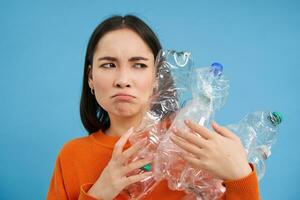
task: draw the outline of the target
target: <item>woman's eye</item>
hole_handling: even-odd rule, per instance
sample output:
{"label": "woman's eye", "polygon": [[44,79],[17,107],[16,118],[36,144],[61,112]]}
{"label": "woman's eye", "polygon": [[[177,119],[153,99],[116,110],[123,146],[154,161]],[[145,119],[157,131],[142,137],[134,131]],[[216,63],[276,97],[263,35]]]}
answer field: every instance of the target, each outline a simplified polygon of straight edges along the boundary
{"label": "woman's eye", "polygon": [[146,68],[148,66],[142,63],[136,63],[134,66],[137,68]]}
{"label": "woman's eye", "polygon": [[105,68],[111,68],[116,66],[112,63],[106,63],[99,66]]}

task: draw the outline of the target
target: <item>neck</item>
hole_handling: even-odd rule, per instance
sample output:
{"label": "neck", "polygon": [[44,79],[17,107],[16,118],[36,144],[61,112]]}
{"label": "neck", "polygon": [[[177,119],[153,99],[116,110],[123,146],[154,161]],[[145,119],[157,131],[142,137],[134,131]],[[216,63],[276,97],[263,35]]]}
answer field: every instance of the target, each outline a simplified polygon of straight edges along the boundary
{"label": "neck", "polygon": [[104,132],[108,135],[113,136],[121,136],[127,132],[131,127],[135,127],[138,126],[141,121],[142,117],[141,115],[128,117],[123,117],[111,115],[109,116],[110,120],[110,127]]}

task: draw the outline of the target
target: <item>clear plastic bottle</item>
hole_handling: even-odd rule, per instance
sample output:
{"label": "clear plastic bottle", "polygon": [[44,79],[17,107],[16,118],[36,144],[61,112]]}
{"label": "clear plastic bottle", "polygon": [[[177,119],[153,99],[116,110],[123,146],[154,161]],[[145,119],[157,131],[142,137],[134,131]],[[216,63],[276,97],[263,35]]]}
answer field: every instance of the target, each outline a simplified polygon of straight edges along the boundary
{"label": "clear plastic bottle", "polygon": [[172,125],[178,128],[185,128],[184,122],[185,119],[192,119],[199,124],[206,127],[210,127],[210,123],[214,115],[214,111],[218,109],[223,105],[228,94],[228,81],[221,77],[223,72],[223,66],[219,63],[213,63],[211,66],[203,68],[198,68],[194,69],[194,76],[191,77],[193,85],[191,88],[193,99],[184,103],[185,105],[179,112],[176,117]]}
{"label": "clear plastic bottle", "polygon": [[228,125],[227,127],[231,130],[238,136],[239,136],[241,140],[248,155],[248,160],[256,166],[257,174],[260,181],[265,173],[265,165],[264,161],[271,155],[271,147],[275,142],[277,138],[278,126],[282,121],[282,116],[279,112],[257,111],[247,115],[237,124]]}
{"label": "clear plastic bottle", "polygon": [[[160,131],[158,125],[154,125],[145,129],[141,130],[137,130],[132,134],[137,134],[128,140],[132,143],[130,144],[134,144],[138,141],[143,142],[143,147],[139,151],[129,158],[127,164],[138,161],[138,160],[145,159],[153,160],[154,155],[158,146],[159,140],[156,133]],[[141,199],[151,191],[155,187],[157,183],[153,176],[149,175],[142,180],[134,183],[128,186],[124,190],[124,192],[127,193],[129,199],[136,200]],[[142,174],[146,172],[152,172],[153,170],[152,163],[150,163],[138,169],[136,169],[127,174],[127,176],[131,176],[139,174]]]}
{"label": "clear plastic bottle", "polygon": [[[228,94],[229,85],[227,80],[223,79],[222,73],[223,67],[220,63],[214,63],[208,67],[195,69],[192,77],[189,78],[192,85],[191,90],[193,99],[187,102],[182,109],[177,114],[169,130],[159,145],[157,156],[155,159],[155,175],[158,177],[162,177],[167,179],[169,188],[175,190],[183,190],[187,187],[195,191],[198,185],[192,184],[200,181],[194,180],[187,178],[186,174],[189,174],[189,177],[194,177],[200,173],[204,174],[198,170],[192,170],[192,167],[181,157],[177,155],[184,150],[179,148],[171,141],[170,136],[173,134],[170,130],[174,127],[184,129],[188,129],[184,123],[184,119],[191,119],[203,126],[209,127],[210,122],[213,117],[214,112],[222,106]],[[201,181],[201,185],[204,182],[201,176]]]}
{"label": "clear plastic bottle", "polygon": [[264,175],[266,170],[265,163],[264,161],[270,156],[270,151],[268,147],[264,145],[253,150],[248,156],[248,160],[255,166],[258,178],[258,180],[260,180],[262,179]]}

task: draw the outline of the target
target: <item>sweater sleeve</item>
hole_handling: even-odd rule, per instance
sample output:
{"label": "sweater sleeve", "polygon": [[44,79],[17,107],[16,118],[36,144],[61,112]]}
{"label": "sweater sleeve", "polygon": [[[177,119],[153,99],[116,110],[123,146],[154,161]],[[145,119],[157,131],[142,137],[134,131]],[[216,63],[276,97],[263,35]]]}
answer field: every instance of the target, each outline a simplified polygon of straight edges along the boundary
{"label": "sweater sleeve", "polygon": [[249,163],[252,169],[252,172],[247,176],[237,180],[228,180],[223,182],[226,188],[226,191],[222,197],[221,200],[259,200],[259,190],[258,181],[256,173],[256,170],[253,164]]}
{"label": "sweater sleeve", "polygon": [[[65,183],[62,171],[60,154],[56,161],[53,174],[51,179],[49,188],[47,196],[47,200],[68,200],[70,199],[67,194],[65,186]],[[88,191],[93,184],[91,183],[86,183],[88,184],[83,184],[80,188],[80,193],[78,199],[79,200],[100,200],[102,199],[97,199],[87,194]]]}
{"label": "sweater sleeve", "polygon": [[[66,188],[66,183],[64,178],[64,174],[62,168],[61,154],[59,154],[55,164],[53,175],[52,175],[49,187],[47,196],[46,200],[74,200],[74,194],[72,198],[69,196],[67,191]],[[80,186],[79,197],[78,195],[78,200],[102,200],[97,198],[96,198],[88,194],[89,189],[93,186],[93,183],[85,183]],[[122,192],[113,200],[129,200],[128,195],[123,192]]]}
{"label": "sweater sleeve", "polygon": [[[97,199],[87,194],[87,193],[89,190],[93,185],[93,183],[86,183],[88,184],[83,184],[80,189],[80,195],[78,199],[79,200],[100,200],[102,199]],[[122,191],[118,196],[113,199],[115,200],[128,200],[131,198],[126,193]]]}
{"label": "sweater sleeve", "polygon": [[82,185],[81,184],[80,190],[80,194],[78,200],[99,200],[101,199],[97,199],[89,195],[88,194],[89,189],[93,186],[93,183],[87,183]]}
{"label": "sweater sleeve", "polygon": [[62,173],[61,166],[61,161],[60,156],[58,156],[54,169],[54,171],[51,179],[49,188],[47,196],[47,200],[65,200],[69,199],[66,192],[65,187],[65,185]]}

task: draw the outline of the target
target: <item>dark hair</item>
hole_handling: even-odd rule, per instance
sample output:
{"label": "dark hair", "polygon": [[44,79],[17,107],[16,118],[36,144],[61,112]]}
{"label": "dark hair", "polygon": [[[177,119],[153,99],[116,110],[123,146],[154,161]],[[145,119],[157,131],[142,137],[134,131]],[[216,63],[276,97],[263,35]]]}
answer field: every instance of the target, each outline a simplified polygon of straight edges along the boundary
{"label": "dark hair", "polygon": [[155,59],[161,49],[161,45],[156,35],[147,24],[137,17],[132,15],[128,15],[124,16],[113,16],[105,20],[96,27],[89,40],[86,52],[84,67],[83,80],[83,84],[81,97],[80,104],[80,112],[81,120],[85,128],[90,134],[99,130],[100,129],[104,131],[110,126],[110,120],[108,114],[97,102],[95,96],[91,92],[90,88],[88,84],[89,66],[90,64],[92,67],[93,58],[95,49],[98,42],[106,33],[119,29],[128,28],[136,32],[144,41],[150,48],[153,54]]}

